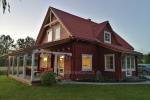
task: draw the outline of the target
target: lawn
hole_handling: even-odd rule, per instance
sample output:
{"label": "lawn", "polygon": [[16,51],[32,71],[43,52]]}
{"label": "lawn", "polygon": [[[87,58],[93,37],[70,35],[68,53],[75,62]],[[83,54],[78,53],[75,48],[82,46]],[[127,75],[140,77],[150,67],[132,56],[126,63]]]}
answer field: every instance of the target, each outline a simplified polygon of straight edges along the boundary
{"label": "lawn", "polygon": [[58,85],[46,87],[42,86],[27,86],[18,82],[11,80],[4,76],[0,76],[0,100],[149,100],[150,96],[150,85],[109,85],[105,86],[87,85]]}

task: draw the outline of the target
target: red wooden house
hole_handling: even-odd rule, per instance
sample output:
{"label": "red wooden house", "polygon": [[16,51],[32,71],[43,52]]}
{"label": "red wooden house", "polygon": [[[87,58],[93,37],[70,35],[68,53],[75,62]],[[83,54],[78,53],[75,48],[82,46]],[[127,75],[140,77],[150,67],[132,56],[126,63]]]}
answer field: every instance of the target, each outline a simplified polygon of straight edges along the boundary
{"label": "red wooden house", "polygon": [[[10,59],[17,55],[24,55],[30,52],[32,55],[31,77],[31,81],[33,81],[34,73],[40,71],[52,71],[63,77],[65,79],[78,80],[83,79],[87,79],[95,77],[97,71],[101,72],[102,76],[110,78],[116,80],[121,80],[126,77],[133,76],[137,76],[137,52],[134,51],[134,48],[114,31],[108,21],[100,23],[96,23],[89,19],[85,19],[68,13],[57,9],[52,7],[49,7],[45,18],[37,38],[35,46],[9,54],[11,56]],[[23,75],[25,76],[27,72],[26,63],[23,63]],[[37,59],[37,67],[36,72],[34,68],[35,64],[34,59]],[[23,56],[25,61],[26,56]]]}

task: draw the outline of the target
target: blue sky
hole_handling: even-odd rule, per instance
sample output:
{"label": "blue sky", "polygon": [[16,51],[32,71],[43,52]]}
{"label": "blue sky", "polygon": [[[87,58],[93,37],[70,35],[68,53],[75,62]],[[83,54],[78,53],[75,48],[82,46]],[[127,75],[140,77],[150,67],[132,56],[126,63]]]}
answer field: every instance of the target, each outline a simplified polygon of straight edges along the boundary
{"label": "blue sky", "polygon": [[23,38],[27,36],[30,36],[36,39],[37,36],[40,28],[44,19],[47,10],[49,6],[53,6],[54,7],[71,13],[85,18],[90,18],[94,21],[98,22],[98,23],[102,22],[106,20],[110,20],[109,21],[115,31],[120,35],[132,45],[133,45],[136,50],[145,53],[150,52],[150,29],[150,0],[7,0],[10,1],[11,9],[11,13],[6,12],[5,14],[2,14],[2,9],[0,9],[0,35],[3,34],[9,34],[13,39]]}

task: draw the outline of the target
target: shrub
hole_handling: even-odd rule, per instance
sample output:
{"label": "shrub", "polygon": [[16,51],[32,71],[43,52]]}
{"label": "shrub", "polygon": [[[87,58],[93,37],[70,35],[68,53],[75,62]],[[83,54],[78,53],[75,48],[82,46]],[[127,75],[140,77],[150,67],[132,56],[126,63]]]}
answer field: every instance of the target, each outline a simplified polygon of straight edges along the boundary
{"label": "shrub", "polygon": [[102,81],[103,79],[102,75],[100,71],[97,71],[96,74],[95,81],[98,82]]}
{"label": "shrub", "polygon": [[56,81],[56,77],[55,73],[51,72],[43,72],[41,75],[41,81],[42,85],[51,85],[55,83]]}

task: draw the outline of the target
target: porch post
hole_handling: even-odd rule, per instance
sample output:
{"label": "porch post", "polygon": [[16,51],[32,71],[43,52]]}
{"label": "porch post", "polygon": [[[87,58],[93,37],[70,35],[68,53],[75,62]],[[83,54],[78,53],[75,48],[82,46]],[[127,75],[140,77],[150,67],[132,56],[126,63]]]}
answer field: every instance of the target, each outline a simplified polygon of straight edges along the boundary
{"label": "porch post", "polygon": [[57,66],[58,68],[57,63],[58,55],[56,53],[55,55],[54,59],[55,57],[54,62],[54,73],[58,74],[58,70]]}
{"label": "porch post", "polygon": [[15,57],[13,55],[12,64],[12,75],[14,75],[14,61]]}
{"label": "porch post", "polygon": [[31,81],[35,80],[34,79],[34,73],[35,61],[35,53],[33,51],[32,56],[31,69]]}
{"label": "porch post", "polygon": [[19,76],[19,56],[17,56],[17,76]]}
{"label": "porch post", "polygon": [[7,73],[9,76],[10,72],[11,61],[11,57],[9,55],[8,60],[8,68],[7,72],[8,71]]}
{"label": "porch post", "polygon": [[23,78],[25,78],[26,74],[26,62],[27,64],[26,59],[27,55],[25,54],[23,58]]}

